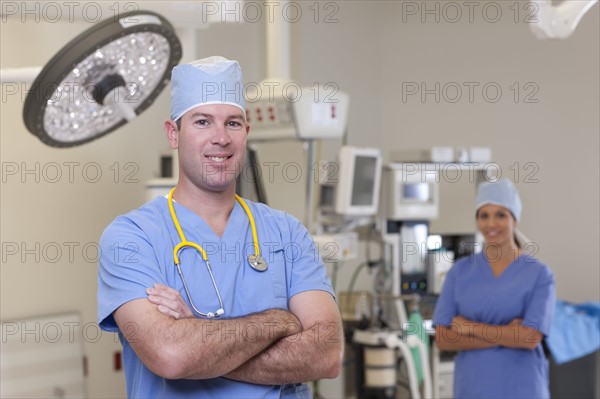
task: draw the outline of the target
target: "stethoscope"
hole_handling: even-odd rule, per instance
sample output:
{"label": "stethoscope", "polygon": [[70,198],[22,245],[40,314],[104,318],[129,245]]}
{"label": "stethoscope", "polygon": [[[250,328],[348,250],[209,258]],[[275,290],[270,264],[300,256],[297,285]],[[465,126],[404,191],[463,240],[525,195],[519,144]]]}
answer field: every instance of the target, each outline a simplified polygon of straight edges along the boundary
{"label": "stethoscope", "polygon": [[[174,247],[173,254],[174,262],[183,284],[187,296],[193,310],[200,316],[210,318],[218,317],[224,315],[224,309],[223,302],[218,287],[216,283],[208,257],[205,251],[199,244],[187,240],[182,230],[175,212],[173,204],[173,196],[175,189],[174,187],[169,193],[168,198],[169,209],[171,217],[179,235],[181,242]],[[195,306],[190,294],[183,274],[180,266],[179,251],[187,247],[193,248],[199,252],[206,265],[218,299],[220,308],[214,312],[202,313]],[[242,198],[236,195],[235,198],[245,211],[250,222],[255,253],[248,256],[247,260],[250,266],[256,271],[263,272],[267,270],[268,265],[260,255],[260,248],[259,248],[256,228],[253,216],[250,210]]]}

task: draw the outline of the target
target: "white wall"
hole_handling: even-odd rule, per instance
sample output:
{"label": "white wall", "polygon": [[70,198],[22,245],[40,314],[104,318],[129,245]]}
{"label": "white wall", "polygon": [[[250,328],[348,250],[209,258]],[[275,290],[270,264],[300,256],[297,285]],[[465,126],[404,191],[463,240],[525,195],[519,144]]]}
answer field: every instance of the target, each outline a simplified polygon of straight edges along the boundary
{"label": "white wall", "polygon": [[[383,130],[394,134],[384,134],[384,148],[427,148],[434,145],[465,146],[488,146],[492,148],[494,161],[500,164],[503,175],[517,181],[524,205],[521,228],[536,245],[537,256],[556,272],[558,297],[576,301],[600,298],[598,245],[599,122],[598,6],[594,7],[570,39],[562,41],[540,41],[534,38],[524,20],[526,13],[521,2],[518,23],[514,19],[514,2],[487,2],[501,5],[503,17],[496,23],[491,23],[475,11],[475,22],[471,24],[466,16],[458,23],[436,22],[430,17],[423,24],[419,18],[407,16],[407,23],[394,24],[397,15],[402,15],[402,4],[392,3],[382,22],[382,46],[391,57],[382,65],[381,75],[392,77],[384,89]],[[425,101],[410,99],[402,102],[402,82],[425,82],[430,89],[436,81],[443,85],[452,82],[478,82],[480,88],[490,83],[502,88],[502,95],[496,103],[486,101],[480,89],[475,89],[474,102],[468,102],[466,90],[461,101],[454,103],[442,99],[436,104],[430,94]],[[515,81],[520,88],[521,97],[515,102]],[[529,103],[523,96],[530,92],[535,103]]]}
{"label": "white wall", "polygon": [[[599,236],[599,72],[599,6],[594,6],[584,18],[574,34],[567,40],[541,41],[534,38],[526,21],[530,11],[526,3],[482,1],[473,3],[473,18],[469,18],[469,8],[460,2],[449,2],[460,7],[463,17],[457,19],[445,2],[339,2],[338,23],[316,24],[306,20],[293,26],[293,52],[294,78],[304,82],[333,80],[350,93],[352,101],[347,142],[357,145],[374,145],[382,148],[390,161],[390,151],[402,149],[427,149],[436,145],[458,147],[489,146],[503,176],[516,180],[524,205],[521,228],[532,241],[531,251],[555,271],[559,298],[575,301],[598,300],[600,275],[598,248]],[[432,230],[461,232],[475,229],[472,212],[474,189],[469,187],[467,174],[454,184],[449,173],[445,190],[459,197],[464,186],[463,203],[443,203],[441,219],[432,224]],[[440,85],[438,103],[433,94],[411,95],[406,89],[415,86],[433,90],[437,81]],[[463,88],[461,100],[451,88],[457,85]],[[494,87],[500,87],[503,93],[495,99]],[[473,101],[469,99],[468,86],[474,87]],[[427,11],[439,9],[437,17]],[[494,13],[498,8],[502,13],[498,19]],[[484,94],[482,90],[487,84],[490,90]],[[518,86],[519,99],[514,101]]]}
{"label": "white wall", "polygon": [[[302,4],[303,16],[292,25],[292,77],[302,85],[334,83],[352,96],[347,142],[356,145],[382,147],[388,159],[391,150],[428,148],[434,145],[463,146],[490,146],[504,174],[515,179],[510,165],[518,164],[518,185],[524,204],[522,228],[538,246],[537,256],[552,267],[557,277],[559,297],[574,301],[599,300],[599,144],[599,6],[594,7],[571,38],[563,41],[536,41],[520,13],[517,24],[508,3],[502,3],[503,18],[492,24],[476,13],[472,24],[465,15],[459,22],[434,21],[430,14],[423,23],[419,16],[402,13],[409,3],[420,7],[423,2],[320,2],[316,23],[313,2]],[[168,92],[163,93],[156,103],[136,121],[98,141],[72,149],[49,148],[27,132],[21,120],[23,88],[14,96],[3,84],[0,114],[0,151],[3,170],[18,165],[18,175],[3,175],[0,212],[2,249],[0,319],[5,320],[78,310],[86,324],[96,321],[96,279],[95,246],[105,225],[118,215],[136,207],[144,201],[144,181],[158,175],[158,156],[167,149],[161,126],[168,113]],[[42,66],[63,44],[92,24],[83,21],[55,23],[8,18],[0,23],[0,67]],[[198,32],[198,57],[219,54],[240,60],[248,82],[265,78],[264,18],[260,23],[215,26]],[[124,389],[122,373],[112,371],[112,353],[119,348],[112,335],[105,334],[96,342],[97,329],[89,328],[84,350],[89,358],[88,396],[93,397],[123,397]],[[496,83],[504,92],[496,103],[486,101],[478,91],[472,103],[465,98],[453,104],[443,97],[437,104],[429,94],[423,102],[419,96],[402,97],[402,88],[414,83],[432,87],[437,81],[442,85],[453,82]],[[277,168],[267,192],[272,205],[304,217],[304,180],[293,182]],[[301,146],[294,142],[260,146],[261,162],[304,162]],[[456,219],[448,215],[437,223],[438,230],[470,230],[473,192],[468,192],[461,204],[444,205],[448,212],[458,209],[467,217]],[[523,94],[531,92],[524,86],[529,83],[538,89],[534,96],[538,103],[515,102],[510,87],[516,81]],[[341,141],[323,143],[320,158],[332,161]],[[55,163],[62,165],[63,177],[53,184],[42,174]],[[348,264],[341,269],[338,286],[346,287],[353,266]],[[90,174],[99,167],[103,175],[95,184],[85,180],[94,176],[82,174],[84,166]],[[535,184],[522,181],[529,171],[525,165],[536,167]],[[64,162],[77,162],[71,182]],[[41,171],[22,175],[22,168],[34,169],[38,163]],[[125,173],[133,171],[133,183],[126,182]],[[370,288],[370,279],[364,279],[361,286]],[[58,246],[63,250],[60,258],[53,251]],[[115,181],[114,163],[121,172]],[[14,242],[20,253],[10,254]],[[137,169],[124,169],[129,161]],[[20,251],[33,248],[37,255]]]}

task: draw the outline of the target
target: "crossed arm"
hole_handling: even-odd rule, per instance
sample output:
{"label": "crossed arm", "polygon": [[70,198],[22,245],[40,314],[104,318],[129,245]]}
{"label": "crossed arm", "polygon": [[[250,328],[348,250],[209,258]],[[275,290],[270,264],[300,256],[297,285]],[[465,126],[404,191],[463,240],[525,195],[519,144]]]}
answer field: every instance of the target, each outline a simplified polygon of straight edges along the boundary
{"label": "crossed arm", "polygon": [[297,316],[301,323],[303,329],[295,334],[278,341],[225,376],[232,379],[259,384],[275,384],[304,382],[324,378],[335,378],[339,373],[341,369],[343,345],[343,330],[339,313],[331,295],[322,291],[308,291],[292,297],[290,301],[290,311]]}
{"label": "crossed arm", "polygon": [[279,309],[272,309],[239,318],[210,320],[191,317],[191,313],[176,291],[169,293],[168,287],[156,286],[149,294],[150,301],[143,299],[134,300],[123,305],[114,312],[115,320],[141,361],[156,374],[169,379],[204,379],[222,377],[259,384],[281,384],[301,382],[319,378],[334,378],[340,372],[343,343],[340,316],[333,298],[327,292],[309,291],[296,295],[290,301],[290,312]]}
{"label": "crossed arm", "polygon": [[541,341],[543,337],[542,333],[535,328],[523,326],[521,319],[515,319],[505,325],[493,325],[469,320],[461,316],[455,316],[450,327],[436,326],[436,343],[440,349],[450,351],[456,351],[489,348],[499,346],[514,348],[533,350]]}

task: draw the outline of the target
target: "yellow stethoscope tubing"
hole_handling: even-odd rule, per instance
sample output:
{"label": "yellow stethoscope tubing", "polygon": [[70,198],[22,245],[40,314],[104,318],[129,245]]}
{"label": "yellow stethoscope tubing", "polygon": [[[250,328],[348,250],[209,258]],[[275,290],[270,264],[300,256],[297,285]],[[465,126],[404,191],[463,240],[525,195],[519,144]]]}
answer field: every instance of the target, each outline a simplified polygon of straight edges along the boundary
{"label": "yellow stethoscope tubing", "polygon": [[[193,242],[187,241],[176,215],[173,204],[173,195],[176,188],[172,188],[169,193],[168,198],[169,211],[181,241],[174,249],[174,259],[176,264],[180,264],[178,254],[180,249],[186,246],[190,246],[198,250],[201,254],[204,261],[208,261],[207,255],[204,249],[199,245]],[[236,194],[235,197],[238,202],[243,208],[250,222],[254,248],[256,257],[260,257],[260,250],[258,242],[257,231],[253,216],[249,208],[243,199]]]}
{"label": "yellow stethoscope tubing", "polygon": [[235,198],[245,211],[250,222],[254,248],[256,257],[260,257],[260,250],[258,242],[257,231],[254,219],[252,214],[249,208],[243,199],[236,194]]}
{"label": "yellow stethoscope tubing", "polygon": [[[173,204],[173,195],[176,188],[172,188],[169,193],[168,198],[168,203],[170,214],[181,241],[181,242],[174,247],[173,254],[174,262],[183,284],[187,296],[194,311],[199,315],[210,318],[221,316],[224,312],[223,302],[217,285],[205,250],[198,244],[187,240],[176,215]],[[215,313],[210,312],[205,314],[198,310],[193,302],[180,266],[180,262],[178,252],[186,247],[191,247],[199,251],[206,265],[217,296],[219,301],[220,307]],[[237,195],[235,197],[247,214],[251,227],[255,252],[255,257],[260,257],[260,252],[255,223],[252,213],[242,198]]]}

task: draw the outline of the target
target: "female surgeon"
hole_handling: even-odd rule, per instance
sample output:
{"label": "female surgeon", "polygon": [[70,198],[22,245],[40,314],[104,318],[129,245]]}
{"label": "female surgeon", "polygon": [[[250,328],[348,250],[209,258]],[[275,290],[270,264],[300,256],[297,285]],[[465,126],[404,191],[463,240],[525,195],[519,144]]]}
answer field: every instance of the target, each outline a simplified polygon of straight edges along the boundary
{"label": "female surgeon", "polygon": [[441,350],[458,352],[455,361],[454,398],[550,398],[548,374],[548,363],[541,344],[543,337],[549,333],[555,302],[555,286],[553,274],[549,268],[533,257],[525,253],[515,237],[515,227],[521,216],[522,204],[513,183],[505,178],[494,182],[485,182],[479,185],[476,203],[476,220],[485,242],[482,252],[459,259],[449,271],[435,309],[433,320],[436,333],[436,343]]}

